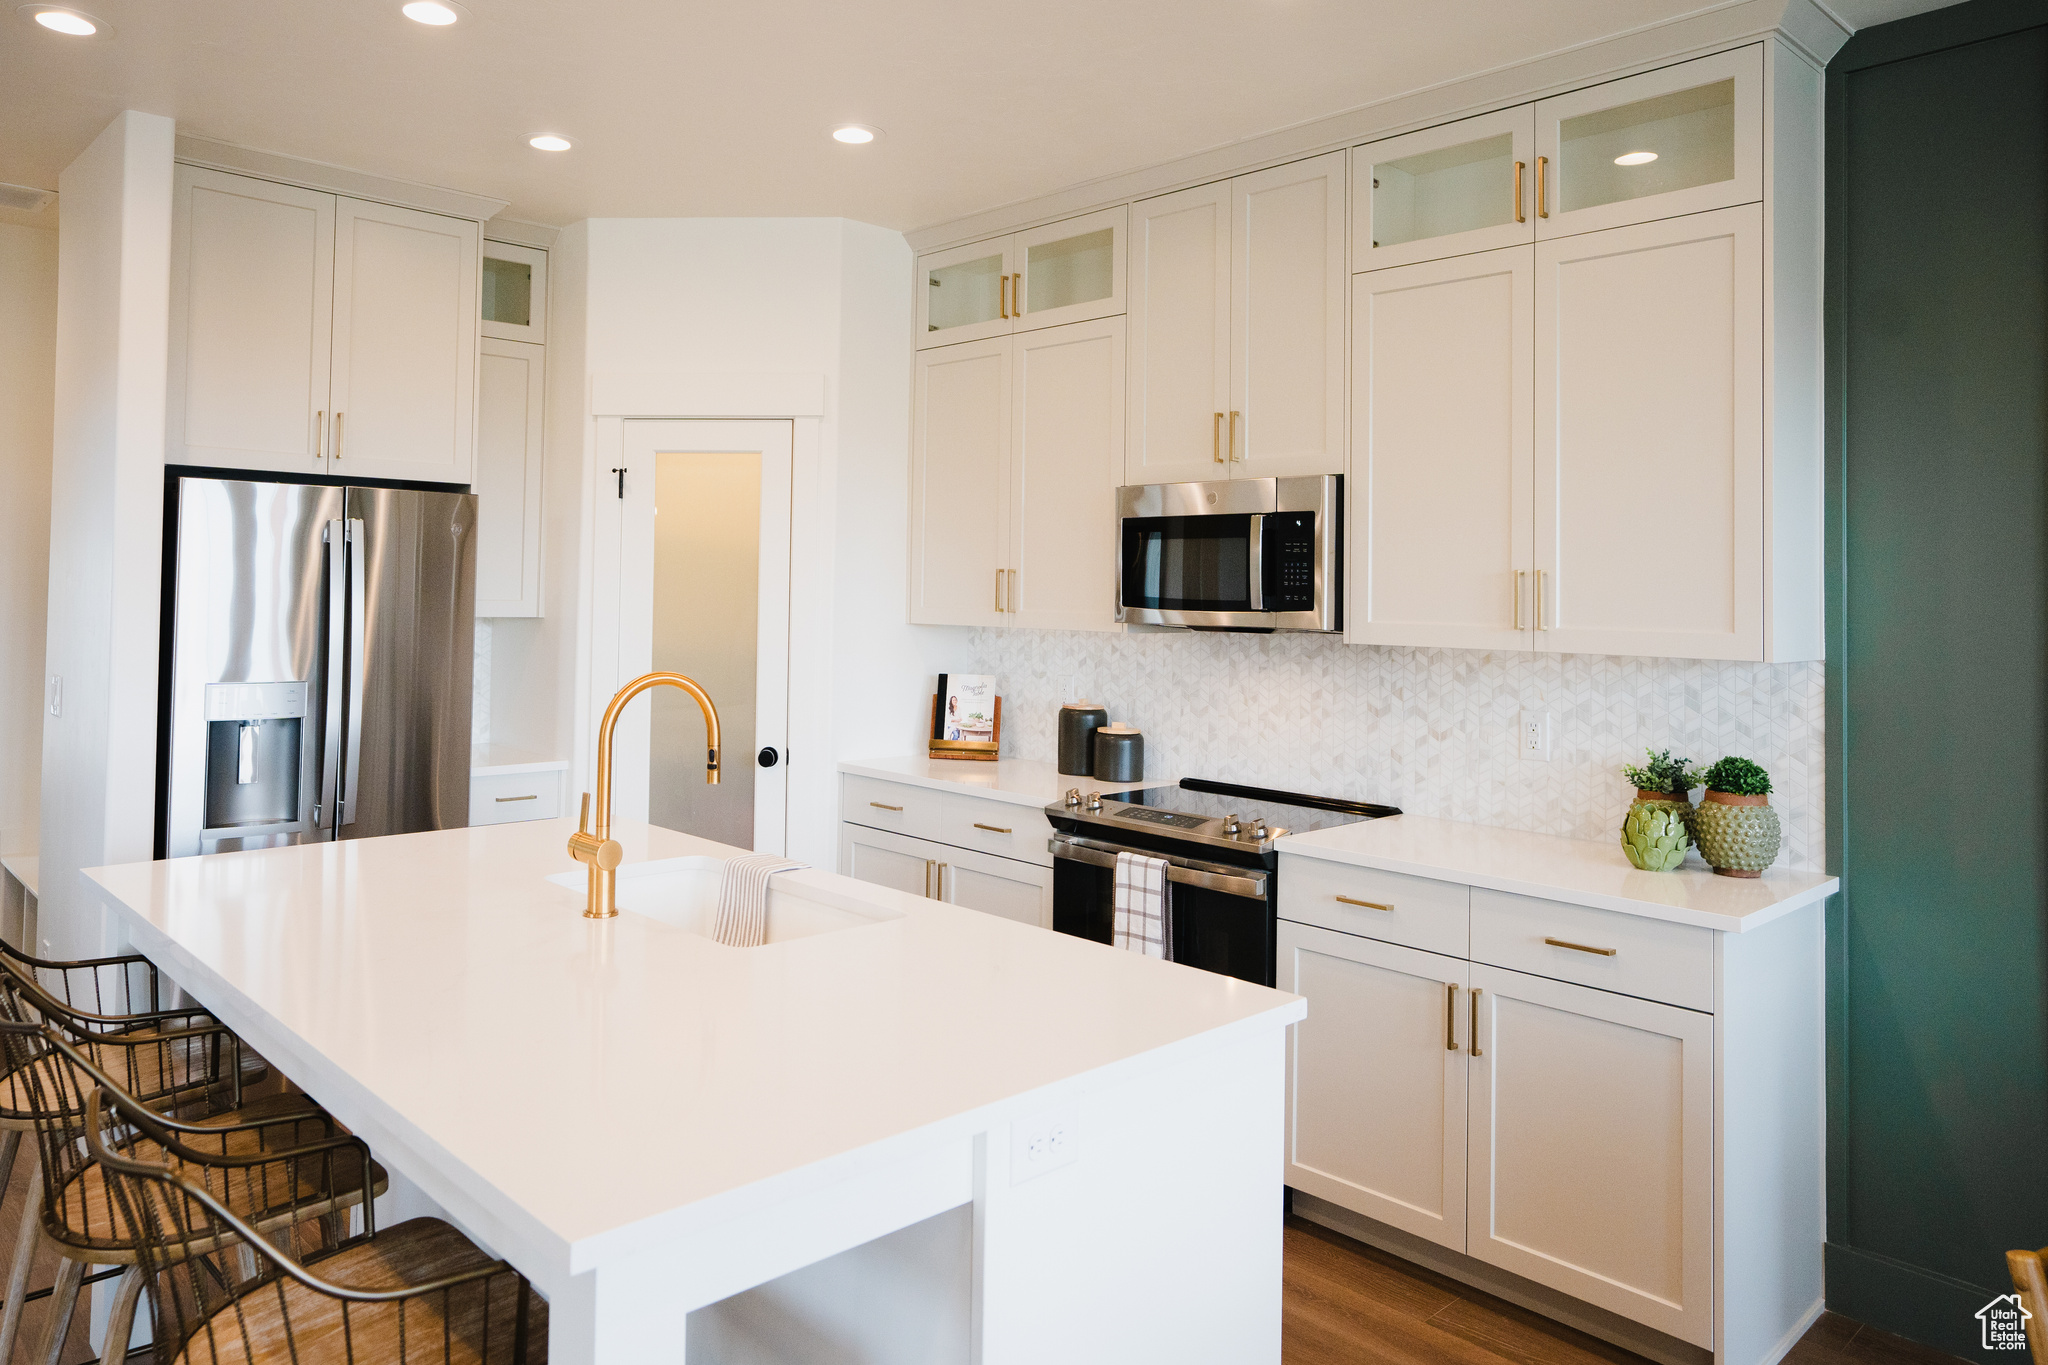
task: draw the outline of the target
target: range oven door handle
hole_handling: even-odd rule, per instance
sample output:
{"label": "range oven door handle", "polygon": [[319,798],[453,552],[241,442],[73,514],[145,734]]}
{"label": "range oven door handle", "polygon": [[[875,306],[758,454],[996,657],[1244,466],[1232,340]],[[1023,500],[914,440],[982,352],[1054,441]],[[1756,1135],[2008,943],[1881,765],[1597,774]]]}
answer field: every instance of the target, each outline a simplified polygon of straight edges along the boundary
{"label": "range oven door handle", "polygon": [[1058,833],[1049,841],[1049,849],[1056,859],[1079,862],[1095,867],[1114,869],[1118,852],[1127,851],[1165,859],[1168,863],[1168,881],[1261,901],[1267,899],[1267,874],[1262,871],[1201,862],[1143,849],[1131,849]]}

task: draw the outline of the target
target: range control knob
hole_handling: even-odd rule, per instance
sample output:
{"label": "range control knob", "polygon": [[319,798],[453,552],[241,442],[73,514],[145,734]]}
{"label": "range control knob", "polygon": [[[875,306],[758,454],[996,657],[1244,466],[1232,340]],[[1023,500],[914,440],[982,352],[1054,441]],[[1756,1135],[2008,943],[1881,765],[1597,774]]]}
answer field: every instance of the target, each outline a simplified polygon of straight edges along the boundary
{"label": "range control knob", "polygon": [[1092,791],[1087,794],[1085,801],[1086,808],[1091,811],[1100,811],[1102,807],[1102,797],[1099,791]]}
{"label": "range control knob", "polygon": [[1240,824],[1238,816],[1234,813],[1226,815],[1222,830],[1223,834],[1230,837],[1236,837],[1240,832]]}
{"label": "range control knob", "polygon": [[1252,820],[1254,827],[1251,837],[1262,842],[1269,837],[1268,827],[1262,815],[1255,815]]}
{"label": "range control knob", "polygon": [[1069,788],[1066,793],[1064,799],[1064,805],[1069,808],[1078,807],[1081,803],[1081,794],[1078,788]]}

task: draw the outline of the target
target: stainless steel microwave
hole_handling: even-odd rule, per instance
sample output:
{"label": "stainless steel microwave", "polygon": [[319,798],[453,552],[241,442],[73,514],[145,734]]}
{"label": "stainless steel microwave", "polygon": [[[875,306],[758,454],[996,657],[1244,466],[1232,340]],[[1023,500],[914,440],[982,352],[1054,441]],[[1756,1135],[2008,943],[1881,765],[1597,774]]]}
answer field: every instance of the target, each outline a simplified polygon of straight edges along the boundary
{"label": "stainless steel microwave", "polygon": [[1213,630],[1335,632],[1341,629],[1341,476],[1329,475],[1122,487],[1118,492],[1118,621]]}

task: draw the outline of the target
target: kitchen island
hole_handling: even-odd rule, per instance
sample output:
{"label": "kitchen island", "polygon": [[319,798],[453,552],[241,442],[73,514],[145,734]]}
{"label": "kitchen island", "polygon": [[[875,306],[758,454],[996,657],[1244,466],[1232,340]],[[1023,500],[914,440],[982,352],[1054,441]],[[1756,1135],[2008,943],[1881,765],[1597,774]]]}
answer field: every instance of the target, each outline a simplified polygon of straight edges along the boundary
{"label": "kitchen island", "polygon": [[769,944],[731,949],[702,934],[726,846],[646,825],[622,823],[618,918],[583,919],[582,871],[562,851],[573,823],[562,819],[102,868],[90,873],[135,947],[370,1143],[381,1163],[528,1278],[550,1302],[549,1355],[556,1364],[686,1358],[730,1362],[765,1360],[1278,1362],[1280,1335],[1284,1027],[1306,1012],[1300,998],[811,869],[782,875],[770,893]]}

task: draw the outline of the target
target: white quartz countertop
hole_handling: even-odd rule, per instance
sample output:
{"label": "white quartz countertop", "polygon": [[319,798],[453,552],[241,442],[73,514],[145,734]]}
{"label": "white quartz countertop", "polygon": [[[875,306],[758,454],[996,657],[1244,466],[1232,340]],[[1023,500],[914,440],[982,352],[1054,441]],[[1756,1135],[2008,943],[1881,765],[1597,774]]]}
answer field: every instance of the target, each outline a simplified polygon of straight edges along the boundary
{"label": "white quartz countertop", "polygon": [[1691,854],[1680,870],[1659,873],[1637,870],[1627,860],[1617,841],[1576,840],[1413,815],[1403,815],[1284,837],[1274,845],[1280,852],[1577,904],[1734,933],[1754,928],[1836,892],[1840,881],[1822,872],[1773,868],[1756,880],[1718,876]]}
{"label": "white quartz countertop", "polygon": [[1109,783],[1093,778],[1060,774],[1055,763],[1020,759],[990,761],[934,760],[923,755],[847,761],[838,764],[842,773],[939,790],[964,792],[1016,805],[1042,807],[1063,798],[1067,790],[1128,790],[1175,785],[1177,780],[1148,779],[1133,783]]}
{"label": "white quartz countertop", "polygon": [[[563,850],[574,821],[558,819],[91,869],[138,948],[354,1128],[412,1155],[472,1209],[490,1211],[485,1237],[538,1248],[565,1273],[795,1197],[853,1161],[871,1162],[1058,1081],[1168,1063],[1301,1018],[1306,1004],[1291,995],[811,869],[783,875],[798,894],[893,915],[853,928],[741,950],[624,909],[609,922],[582,918],[583,894],[543,879],[578,867]],[[616,826],[627,866],[657,857],[730,856],[738,850],[641,823]]]}

